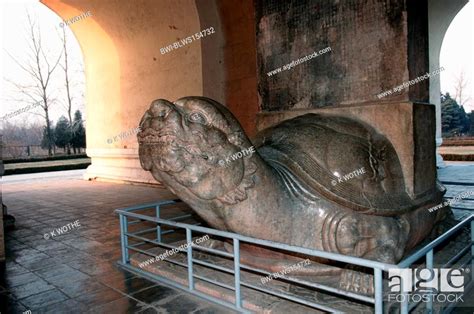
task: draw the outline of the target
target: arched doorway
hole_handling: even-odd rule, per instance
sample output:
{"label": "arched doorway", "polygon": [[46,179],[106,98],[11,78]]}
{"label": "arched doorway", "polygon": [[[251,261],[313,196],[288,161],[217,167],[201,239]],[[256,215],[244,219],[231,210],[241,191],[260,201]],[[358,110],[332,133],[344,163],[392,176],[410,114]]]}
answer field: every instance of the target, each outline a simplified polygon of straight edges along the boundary
{"label": "arched doorway", "polygon": [[[229,29],[236,17],[244,19],[249,30],[253,30],[254,22],[251,14],[253,6],[251,1],[246,1],[245,5],[238,3],[221,4],[212,1],[186,0],[174,2],[159,2],[124,3],[113,5],[109,2],[78,3],[71,1],[42,0],[44,4],[65,19],[90,11],[92,16],[82,23],[72,24],[71,28],[78,39],[84,55],[87,84],[86,98],[88,115],[87,134],[88,155],[92,158],[92,165],[87,169],[86,179],[103,178],[108,180],[156,183],[150,174],[142,170],[138,158],[138,146],[134,132],[142,116],[153,99],[162,98],[172,100],[191,95],[211,97],[229,106],[247,129],[251,129],[257,110],[255,53],[248,52],[248,47],[255,49],[254,31],[243,34],[238,28]],[[209,27],[215,28],[215,34],[165,54],[159,50]],[[221,24],[226,14],[233,15]]]}
{"label": "arched doorway", "polygon": [[[69,27],[60,27],[61,19],[45,6],[37,2],[5,4],[4,23],[10,28],[2,34],[5,47],[3,51],[2,112],[6,113],[1,119],[1,132],[4,136],[5,145],[3,156],[7,159],[20,159],[45,158],[53,155],[69,154],[75,151],[79,152],[85,147],[83,123],[86,119],[84,101],[84,74],[83,57],[77,41]],[[12,167],[8,170],[18,170]]]}
{"label": "arched doorway", "polygon": [[[455,17],[468,2],[467,0],[455,0],[451,1],[435,0],[429,0],[428,5],[429,37],[429,50],[430,72],[440,69],[440,55],[442,43],[449,26]],[[436,76],[430,77],[430,103],[436,105],[436,142],[437,152],[436,154],[438,167],[443,167],[445,166],[442,158],[437,149],[442,145],[441,118],[441,103],[440,96],[441,92],[440,75]]]}

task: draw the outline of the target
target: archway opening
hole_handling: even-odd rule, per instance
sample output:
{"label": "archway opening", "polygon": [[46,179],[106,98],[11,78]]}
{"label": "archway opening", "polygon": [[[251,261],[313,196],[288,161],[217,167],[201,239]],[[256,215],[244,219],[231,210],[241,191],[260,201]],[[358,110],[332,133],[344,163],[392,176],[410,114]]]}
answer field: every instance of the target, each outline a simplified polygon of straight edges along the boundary
{"label": "archway opening", "polygon": [[440,86],[441,98],[440,103],[441,119],[440,123],[443,146],[439,149],[443,159],[447,161],[465,161],[474,160],[474,103],[472,98],[473,92],[473,74],[472,70],[473,66],[473,41],[472,43],[473,31],[471,25],[473,13],[473,6],[470,1],[461,9],[451,21],[444,35],[440,51],[440,64],[444,69],[440,74]]}
{"label": "archway opening", "polygon": [[30,159],[62,155],[85,154],[85,124],[87,119],[85,109],[85,80],[83,56],[77,40],[70,28],[51,10],[39,2],[5,4],[3,17],[5,25],[10,26],[3,33],[5,48],[2,52],[4,71],[2,86],[3,90],[1,132],[3,136],[3,159]]}

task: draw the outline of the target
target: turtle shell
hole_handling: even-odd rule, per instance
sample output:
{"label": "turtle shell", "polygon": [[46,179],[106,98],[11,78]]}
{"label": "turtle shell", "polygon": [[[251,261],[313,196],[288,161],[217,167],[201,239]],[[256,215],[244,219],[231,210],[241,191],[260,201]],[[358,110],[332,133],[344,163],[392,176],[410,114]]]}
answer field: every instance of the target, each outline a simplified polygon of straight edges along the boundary
{"label": "turtle shell", "polygon": [[286,181],[286,186],[290,189],[295,186],[304,186],[305,195],[309,193],[311,199],[324,197],[348,209],[374,215],[391,216],[408,212],[426,203],[429,197],[414,200],[407,193],[401,165],[396,152],[390,141],[363,122],[344,117],[321,114],[306,114],[283,122],[257,134],[254,144],[261,157]]}

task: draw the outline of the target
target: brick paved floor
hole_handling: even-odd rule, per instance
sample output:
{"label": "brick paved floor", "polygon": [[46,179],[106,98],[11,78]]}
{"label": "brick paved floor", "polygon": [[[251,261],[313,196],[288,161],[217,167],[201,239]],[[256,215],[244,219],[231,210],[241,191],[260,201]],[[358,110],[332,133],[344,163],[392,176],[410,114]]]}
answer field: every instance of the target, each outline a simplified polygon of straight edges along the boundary
{"label": "brick paved floor", "polygon": [[[230,313],[227,309],[208,303],[175,289],[137,277],[118,268],[115,264],[120,255],[119,227],[118,218],[113,212],[115,208],[173,198],[172,194],[164,189],[149,187],[99,182],[84,181],[79,179],[46,177],[42,180],[20,180],[3,182],[3,201],[8,207],[8,212],[16,217],[16,230],[7,233],[6,242],[7,251],[6,274],[4,268],[0,272],[0,313],[22,313],[27,310],[38,313]],[[45,240],[43,235],[77,220],[82,227],[72,229],[69,233]]]}

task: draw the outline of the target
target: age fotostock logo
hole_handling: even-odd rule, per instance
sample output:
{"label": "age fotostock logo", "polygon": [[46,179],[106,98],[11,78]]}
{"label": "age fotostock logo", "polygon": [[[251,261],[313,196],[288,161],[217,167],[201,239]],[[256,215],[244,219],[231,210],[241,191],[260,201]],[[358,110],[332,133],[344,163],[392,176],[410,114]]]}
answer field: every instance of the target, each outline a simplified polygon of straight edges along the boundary
{"label": "age fotostock logo", "polygon": [[407,296],[411,302],[427,302],[431,299],[438,302],[463,302],[462,295],[456,294],[464,291],[465,274],[470,273],[470,269],[454,268],[450,268],[430,269],[424,268],[422,269],[389,269],[389,286],[390,294],[388,294],[388,301],[395,300],[402,303]]}

